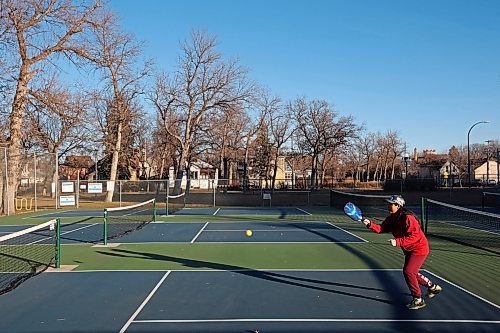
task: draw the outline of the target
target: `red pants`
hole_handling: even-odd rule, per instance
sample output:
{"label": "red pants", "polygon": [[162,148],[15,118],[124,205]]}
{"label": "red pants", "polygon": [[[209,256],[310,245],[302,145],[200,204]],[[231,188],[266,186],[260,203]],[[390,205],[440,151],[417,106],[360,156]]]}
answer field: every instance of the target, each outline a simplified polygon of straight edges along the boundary
{"label": "red pants", "polygon": [[432,286],[432,281],[423,275],[419,273],[419,271],[425,260],[428,255],[415,255],[411,253],[405,254],[405,261],[403,269],[403,273],[405,278],[406,283],[410,291],[411,295],[415,298],[421,298],[421,292],[420,285],[428,287]]}

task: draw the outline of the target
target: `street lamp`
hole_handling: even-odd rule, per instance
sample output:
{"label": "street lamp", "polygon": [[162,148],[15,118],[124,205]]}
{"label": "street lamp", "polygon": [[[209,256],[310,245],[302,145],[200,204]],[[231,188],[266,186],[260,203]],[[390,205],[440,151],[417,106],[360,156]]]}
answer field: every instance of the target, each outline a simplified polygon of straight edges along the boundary
{"label": "street lamp", "polygon": [[409,155],[408,153],[404,153],[403,159],[405,166],[405,182],[408,175],[408,165]]}
{"label": "street lamp", "polygon": [[470,153],[470,133],[473,128],[477,125],[483,123],[489,123],[489,121],[479,121],[471,126],[469,129],[467,139],[467,150],[468,168],[468,179],[469,189],[471,186],[471,172]]}

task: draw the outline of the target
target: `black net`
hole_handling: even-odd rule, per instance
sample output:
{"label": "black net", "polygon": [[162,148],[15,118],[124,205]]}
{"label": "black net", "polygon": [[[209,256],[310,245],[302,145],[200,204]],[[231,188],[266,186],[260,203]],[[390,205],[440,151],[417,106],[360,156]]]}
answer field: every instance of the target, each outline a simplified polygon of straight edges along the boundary
{"label": "black net", "polygon": [[363,216],[373,218],[377,217],[379,218],[387,216],[387,202],[384,200],[389,198],[391,196],[383,195],[370,195],[346,192],[335,190],[330,190],[330,206],[338,209],[343,210],[344,205],[348,202],[352,202],[353,203],[360,208],[363,213]]}
{"label": "black net", "polygon": [[483,209],[490,208],[500,208],[500,193],[492,192],[483,192],[482,195],[482,207]]}
{"label": "black net", "polygon": [[155,207],[155,199],[151,199],[151,200],[138,204],[126,207],[112,208],[105,209],[105,228],[104,239],[107,240],[122,236],[133,231],[141,228],[146,224],[154,221],[156,216]]}
{"label": "black net", "polygon": [[55,264],[57,255],[57,220],[52,220],[43,224],[36,226],[0,237],[0,295],[15,288],[24,281],[44,271],[50,266]]}
{"label": "black net", "polygon": [[440,202],[429,199],[424,200],[426,226],[426,230],[428,237],[438,241],[442,247],[445,247],[449,250],[463,251],[464,247],[474,248],[487,251],[500,256],[500,215],[471,209]]}

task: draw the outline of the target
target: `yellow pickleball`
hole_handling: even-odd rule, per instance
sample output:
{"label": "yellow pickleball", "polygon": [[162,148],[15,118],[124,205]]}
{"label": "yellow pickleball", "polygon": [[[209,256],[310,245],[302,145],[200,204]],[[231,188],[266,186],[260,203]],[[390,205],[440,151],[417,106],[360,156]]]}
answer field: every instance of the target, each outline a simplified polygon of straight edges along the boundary
{"label": "yellow pickleball", "polygon": [[246,232],[245,232],[248,237],[252,236],[253,233],[252,230],[248,230],[250,229],[246,230]]}

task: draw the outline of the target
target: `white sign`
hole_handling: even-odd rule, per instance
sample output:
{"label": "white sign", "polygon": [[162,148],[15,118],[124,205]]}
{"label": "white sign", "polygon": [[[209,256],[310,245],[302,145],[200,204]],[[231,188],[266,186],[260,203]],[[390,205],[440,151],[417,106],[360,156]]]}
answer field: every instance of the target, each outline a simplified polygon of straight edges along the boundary
{"label": "white sign", "polygon": [[115,183],[115,181],[107,181],[107,186],[108,192],[110,189],[114,189]]}
{"label": "white sign", "polygon": [[88,186],[88,193],[102,193],[102,183],[89,183]]}
{"label": "white sign", "polygon": [[61,187],[61,192],[64,193],[73,193],[74,191],[74,183],[72,182],[62,182]]}
{"label": "white sign", "polygon": [[75,196],[73,195],[69,195],[71,196],[60,196],[59,198],[59,202],[60,206],[74,206],[75,204]]}
{"label": "white sign", "polygon": [[271,200],[271,194],[269,193],[263,193],[263,199],[266,200]]}

